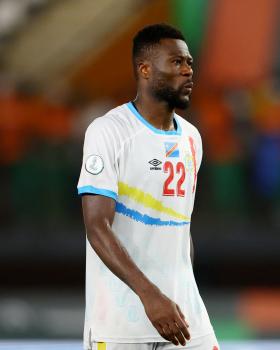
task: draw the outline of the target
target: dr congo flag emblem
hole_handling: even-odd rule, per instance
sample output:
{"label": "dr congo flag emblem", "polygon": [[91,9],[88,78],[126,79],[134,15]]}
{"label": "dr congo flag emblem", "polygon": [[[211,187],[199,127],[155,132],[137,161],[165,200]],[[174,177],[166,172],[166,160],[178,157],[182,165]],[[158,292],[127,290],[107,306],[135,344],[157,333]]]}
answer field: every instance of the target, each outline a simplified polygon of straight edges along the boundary
{"label": "dr congo flag emblem", "polygon": [[166,154],[166,157],[179,157],[179,154],[178,143],[174,142],[164,142]]}

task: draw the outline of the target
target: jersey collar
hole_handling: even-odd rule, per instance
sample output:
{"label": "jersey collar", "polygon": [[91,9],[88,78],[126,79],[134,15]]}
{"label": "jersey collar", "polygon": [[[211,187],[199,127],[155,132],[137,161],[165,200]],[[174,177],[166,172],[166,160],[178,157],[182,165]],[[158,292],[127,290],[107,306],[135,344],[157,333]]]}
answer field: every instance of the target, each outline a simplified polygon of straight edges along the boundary
{"label": "jersey collar", "polygon": [[129,109],[136,117],[139,120],[147,127],[155,133],[157,134],[168,135],[181,135],[182,132],[181,127],[179,123],[178,119],[175,114],[174,116],[177,126],[177,130],[167,131],[159,129],[156,128],[152,125],[137,111],[132,102],[130,102],[125,105],[129,108]]}

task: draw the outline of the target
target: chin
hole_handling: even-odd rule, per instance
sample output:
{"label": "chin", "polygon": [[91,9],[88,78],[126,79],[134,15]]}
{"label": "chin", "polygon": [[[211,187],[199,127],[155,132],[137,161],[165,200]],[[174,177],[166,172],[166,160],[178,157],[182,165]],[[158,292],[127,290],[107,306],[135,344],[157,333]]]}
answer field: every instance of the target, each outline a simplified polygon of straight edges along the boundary
{"label": "chin", "polygon": [[188,108],[190,104],[190,100],[189,97],[186,98],[178,100],[175,106],[175,108],[182,109],[186,109]]}

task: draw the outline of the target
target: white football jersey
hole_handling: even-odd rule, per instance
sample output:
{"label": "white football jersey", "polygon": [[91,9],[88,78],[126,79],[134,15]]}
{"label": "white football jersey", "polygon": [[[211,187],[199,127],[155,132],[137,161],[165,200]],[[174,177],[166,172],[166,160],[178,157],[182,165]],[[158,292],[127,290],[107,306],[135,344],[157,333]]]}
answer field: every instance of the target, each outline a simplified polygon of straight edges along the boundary
{"label": "white football jersey", "polygon": [[[108,196],[116,201],[115,214],[112,229],[138,267],[167,296],[179,305],[189,325],[189,329],[192,339],[214,332],[196,284],[190,258],[190,225],[196,188],[197,174],[202,158],[202,147],[200,134],[196,128],[178,115],[174,115],[175,131],[165,131],[155,128],[144,119],[130,102],[109,111],[105,116],[95,119],[88,128],[85,136],[83,162],[78,187],[78,194],[94,194]],[[86,275],[86,305],[84,340],[86,350],[92,341],[128,343],[160,342],[165,341],[158,333],[145,314],[144,308],[138,296],[106,267],[87,240]]]}

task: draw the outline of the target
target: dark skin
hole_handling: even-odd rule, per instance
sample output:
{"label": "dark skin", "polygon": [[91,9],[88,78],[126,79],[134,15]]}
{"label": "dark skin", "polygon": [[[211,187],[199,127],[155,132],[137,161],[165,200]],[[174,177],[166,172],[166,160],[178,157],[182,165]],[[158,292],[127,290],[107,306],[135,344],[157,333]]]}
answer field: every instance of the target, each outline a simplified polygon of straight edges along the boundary
{"label": "dark skin", "polygon": [[[92,247],[100,258],[109,269],[138,295],[145,309],[146,315],[162,337],[176,345],[185,345],[190,336],[188,329],[188,324],[179,306],[162,293],[157,286],[150,281],[136,265],[111,228],[115,213],[115,201],[108,197],[96,195],[83,195],[82,201],[84,220],[88,239]],[[138,89],[135,105],[144,118],[156,128],[164,130],[174,130],[173,116],[176,103],[187,105],[191,91],[192,71],[191,65],[192,60],[185,42],[181,40],[169,39],[163,39],[155,49],[154,55],[138,61],[136,66]],[[166,101],[161,97],[156,95],[157,84],[161,87],[169,87],[175,94],[175,105],[171,100]],[[193,254],[191,241],[191,255]]]}
{"label": "dark skin", "polygon": [[[185,42],[181,40],[169,39],[163,39],[158,48],[150,59],[141,59],[137,62],[138,82],[138,87],[137,96],[134,102],[139,112],[150,124],[159,129],[166,130],[170,130],[174,129],[173,117],[175,108],[186,108],[189,103],[189,99],[193,85],[192,80],[193,73],[192,66],[193,60],[190,54],[187,46]],[[166,86],[177,94],[177,100],[170,104],[169,101],[155,97],[153,93],[155,82],[156,81],[158,86]],[[182,105],[178,104],[179,101]]]}

